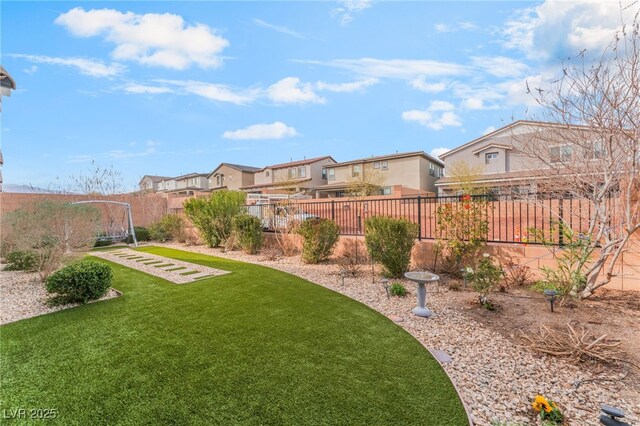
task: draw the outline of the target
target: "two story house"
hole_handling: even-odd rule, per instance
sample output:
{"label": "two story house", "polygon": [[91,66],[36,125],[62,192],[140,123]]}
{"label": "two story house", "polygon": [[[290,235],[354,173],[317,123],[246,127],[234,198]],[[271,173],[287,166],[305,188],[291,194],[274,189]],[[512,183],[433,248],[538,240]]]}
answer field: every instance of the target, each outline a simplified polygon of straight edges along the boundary
{"label": "two story house", "polygon": [[[598,157],[603,153],[604,145],[600,144],[594,130],[580,125],[570,129],[557,124],[531,121],[517,121],[440,155],[446,166],[445,176],[436,183],[438,194],[442,196],[460,194],[462,184],[475,186],[495,194],[514,194],[523,195],[546,192],[545,179],[548,179],[549,173],[541,173],[542,169],[562,170],[562,166],[578,159],[584,161],[587,155]],[[593,148],[587,152],[569,141],[577,137],[587,140],[593,139]],[[456,164],[464,164],[466,170],[472,171],[469,176],[455,176]],[[533,147],[537,152],[532,152]]]}
{"label": "two story house", "polygon": [[250,186],[254,184],[254,173],[260,170],[260,169],[256,167],[227,163],[222,163],[208,175],[208,185],[210,190],[214,191],[222,189],[235,190],[239,190],[244,187]]}
{"label": "two story house", "polygon": [[315,194],[314,188],[327,183],[327,178],[324,172],[328,166],[337,162],[330,156],[319,157],[268,166],[259,170],[254,173],[254,184],[240,188],[248,193],[257,194],[294,193],[311,195]]}
{"label": "two story house", "polygon": [[326,175],[327,184],[315,187],[319,197],[344,197],[361,187],[368,187],[372,190],[363,195],[392,195],[396,196],[409,195],[435,195],[435,182],[443,175],[444,163],[422,151],[416,151],[364,158],[333,164],[325,167],[323,174]]}
{"label": "two story house", "polygon": [[146,175],[142,177],[139,183],[139,188],[140,192],[157,192],[160,188],[160,182],[167,180],[172,178],[164,176]]}

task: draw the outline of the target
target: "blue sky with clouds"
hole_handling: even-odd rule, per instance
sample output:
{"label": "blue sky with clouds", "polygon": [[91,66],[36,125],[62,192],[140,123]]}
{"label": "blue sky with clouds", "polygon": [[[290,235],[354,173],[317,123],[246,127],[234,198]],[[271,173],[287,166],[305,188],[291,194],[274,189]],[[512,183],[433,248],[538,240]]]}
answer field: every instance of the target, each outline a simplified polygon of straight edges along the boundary
{"label": "blue sky with clouds", "polygon": [[437,153],[459,145],[525,115],[533,100],[527,95],[525,81],[536,88],[557,77],[563,59],[583,49],[597,53],[610,41],[622,18],[638,11],[638,3],[620,12],[617,1],[579,2],[408,2],[351,0],[326,2],[2,2],[2,63],[17,81],[18,91],[3,100],[2,125],[3,175],[7,183],[45,186],[87,169],[91,161],[121,170],[127,186],[132,188],[143,174],[176,175],[194,171],[209,172],[222,161],[258,166],[329,154],[339,161],[400,151],[422,150]]}

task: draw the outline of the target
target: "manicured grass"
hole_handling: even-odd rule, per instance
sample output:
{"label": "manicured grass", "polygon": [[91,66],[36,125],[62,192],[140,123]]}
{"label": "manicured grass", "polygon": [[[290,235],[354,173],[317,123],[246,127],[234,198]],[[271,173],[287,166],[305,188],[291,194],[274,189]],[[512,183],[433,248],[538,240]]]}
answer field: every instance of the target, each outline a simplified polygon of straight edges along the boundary
{"label": "manicured grass", "polygon": [[122,297],[1,326],[0,410],[55,408],[59,416],[46,424],[79,425],[197,424],[306,425],[370,424],[465,425],[466,416],[454,388],[436,361],[415,339],[382,315],[357,302],[296,277],[269,268],[170,249],[148,247],[138,250],[226,270],[233,273],[180,286],[113,263],[114,287],[124,292]]}

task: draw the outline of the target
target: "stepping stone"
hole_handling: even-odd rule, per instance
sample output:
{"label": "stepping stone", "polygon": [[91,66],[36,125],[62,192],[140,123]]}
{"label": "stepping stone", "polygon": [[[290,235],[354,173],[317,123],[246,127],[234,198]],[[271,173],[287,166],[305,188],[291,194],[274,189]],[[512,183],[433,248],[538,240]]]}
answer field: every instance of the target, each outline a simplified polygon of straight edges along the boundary
{"label": "stepping stone", "polygon": [[187,275],[188,277],[193,279],[195,280],[207,277],[211,277],[213,276],[210,272],[197,272],[199,273]]}
{"label": "stepping stone", "polygon": [[392,314],[388,316],[388,318],[395,322],[403,322],[404,320],[403,318],[397,315],[394,315]]}
{"label": "stepping stone", "polygon": [[444,351],[435,349],[430,350],[433,356],[441,363],[448,363],[452,362],[452,359],[449,354]]}

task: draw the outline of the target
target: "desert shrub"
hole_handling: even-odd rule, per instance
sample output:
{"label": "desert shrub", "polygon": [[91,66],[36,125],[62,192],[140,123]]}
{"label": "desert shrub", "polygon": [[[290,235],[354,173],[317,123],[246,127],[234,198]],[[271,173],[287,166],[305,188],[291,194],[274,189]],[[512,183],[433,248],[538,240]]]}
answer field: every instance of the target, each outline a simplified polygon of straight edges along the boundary
{"label": "desert shrub", "polygon": [[339,227],[334,221],[327,219],[309,219],[302,222],[298,230],[303,239],[302,258],[306,263],[316,264],[325,260],[330,257],[337,242],[339,237]]}
{"label": "desert shrub", "polygon": [[234,217],[233,222],[233,229],[238,245],[245,253],[254,254],[260,250],[263,244],[264,240],[261,221],[257,217],[245,214]]}
{"label": "desert shrub", "polygon": [[37,266],[37,261],[36,254],[31,251],[13,251],[5,256],[5,261],[7,264],[3,270],[8,271],[35,271]]}
{"label": "desert shrub", "polygon": [[213,193],[207,198],[202,197],[190,198],[184,202],[185,213],[199,232],[203,240],[212,248],[224,243],[231,234],[233,229],[233,218],[245,212],[246,194],[239,191],[220,190]]}
{"label": "desert shrub", "polygon": [[401,278],[406,271],[408,270],[411,258],[411,252],[416,238],[418,234],[418,225],[410,222],[404,219],[398,219],[378,216],[369,218],[365,220],[365,239],[368,252],[372,259],[381,263],[385,271],[385,275],[394,278]]}
{"label": "desert shrub", "polygon": [[444,272],[454,276],[460,276],[460,270],[465,263],[473,263],[486,242],[489,226],[487,214],[487,201],[485,197],[472,196],[467,194],[461,196],[457,202],[439,204],[436,211],[436,233],[437,237],[436,248],[436,253],[441,259],[441,267]]}
{"label": "desert shrub", "polygon": [[13,251],[29,251],[35,255],[35,269],[43,281],[56,269],[60,266],[64,258],[76,252],[87,250],[95,243],[95,238],[100,229],[101,215],[100,211],[94,207],[86,204],[75,204],[47,199],[43,199],[28,204],[17,210],[2,216],[3,245],[6,244]]}
{"label": "desert shrub", "polygon": [[151,240],[163,242],[171,240],[175,240],[181,242],[185,241],[184,219],[179,214],[168,214],[163,216],[161,220],[151,225],[148,229],[149,240]]}
{"label": "desert shrub", "polygon": [[265,247],[261,249],[260,253],[262,254],[262,258],[263,260],[272,261],[276,260],[281,257],[283,253],[279,247],[275,245],[271,245]]}
{"label": "desert shrub", "polygon": [[107,265],[97,261],[87,260],[69,265],[55,272],[48,277],[46,281],[46,288],[49,293],[56,294],[51,300],[52,304],[74,303],[75,302],[86,303],[92,300],[98,299],[104,295],[108,290],[111,284],[113,274],[111,268]]}
{"label": "desert shrub", "polygon": [[391,295],[399,297],[404,297],[407,295],[407,291],[405,287],[400,283],[392,283],[389,290]]}
{"label": "desert shrub", "polygon": [[[136,240],[139,242],[149,241],[150,239],[150,230],[145,227],[134,226],[135,236],[136,234]],[[127,238],[126,242],[130,244],[133,243],[133,236],[131,235]]]}
{"label": "desert shrub", "polygon": [[516,287],[526,287],[531,284],[533,275],[529,266],[511,263],[507,265],[504,269],[504,277],[503,284],[504,290],[502,287],[500,291],[504,291],[509,288]]}
{"label": "desert shrub", "polygon": [[339,256],[336,257],[336,262],[342,274],[348,275],[356,277],[367,262],[367,257],[366,248],[362,242],[357,240],[344,240],[344,243],[342,251]]}
{"label": "desert shrub", "polygon": [[464,268],[464,276],[467,281],[478,294],[480,303],[485,309],[494,310],[494,305],[488,300],[488,295],[499,283],[503,277],[504,273],[501,267],[494,265],[490,258],[488,256],[482,258],[477,264],[475,268],[470,267]]}

